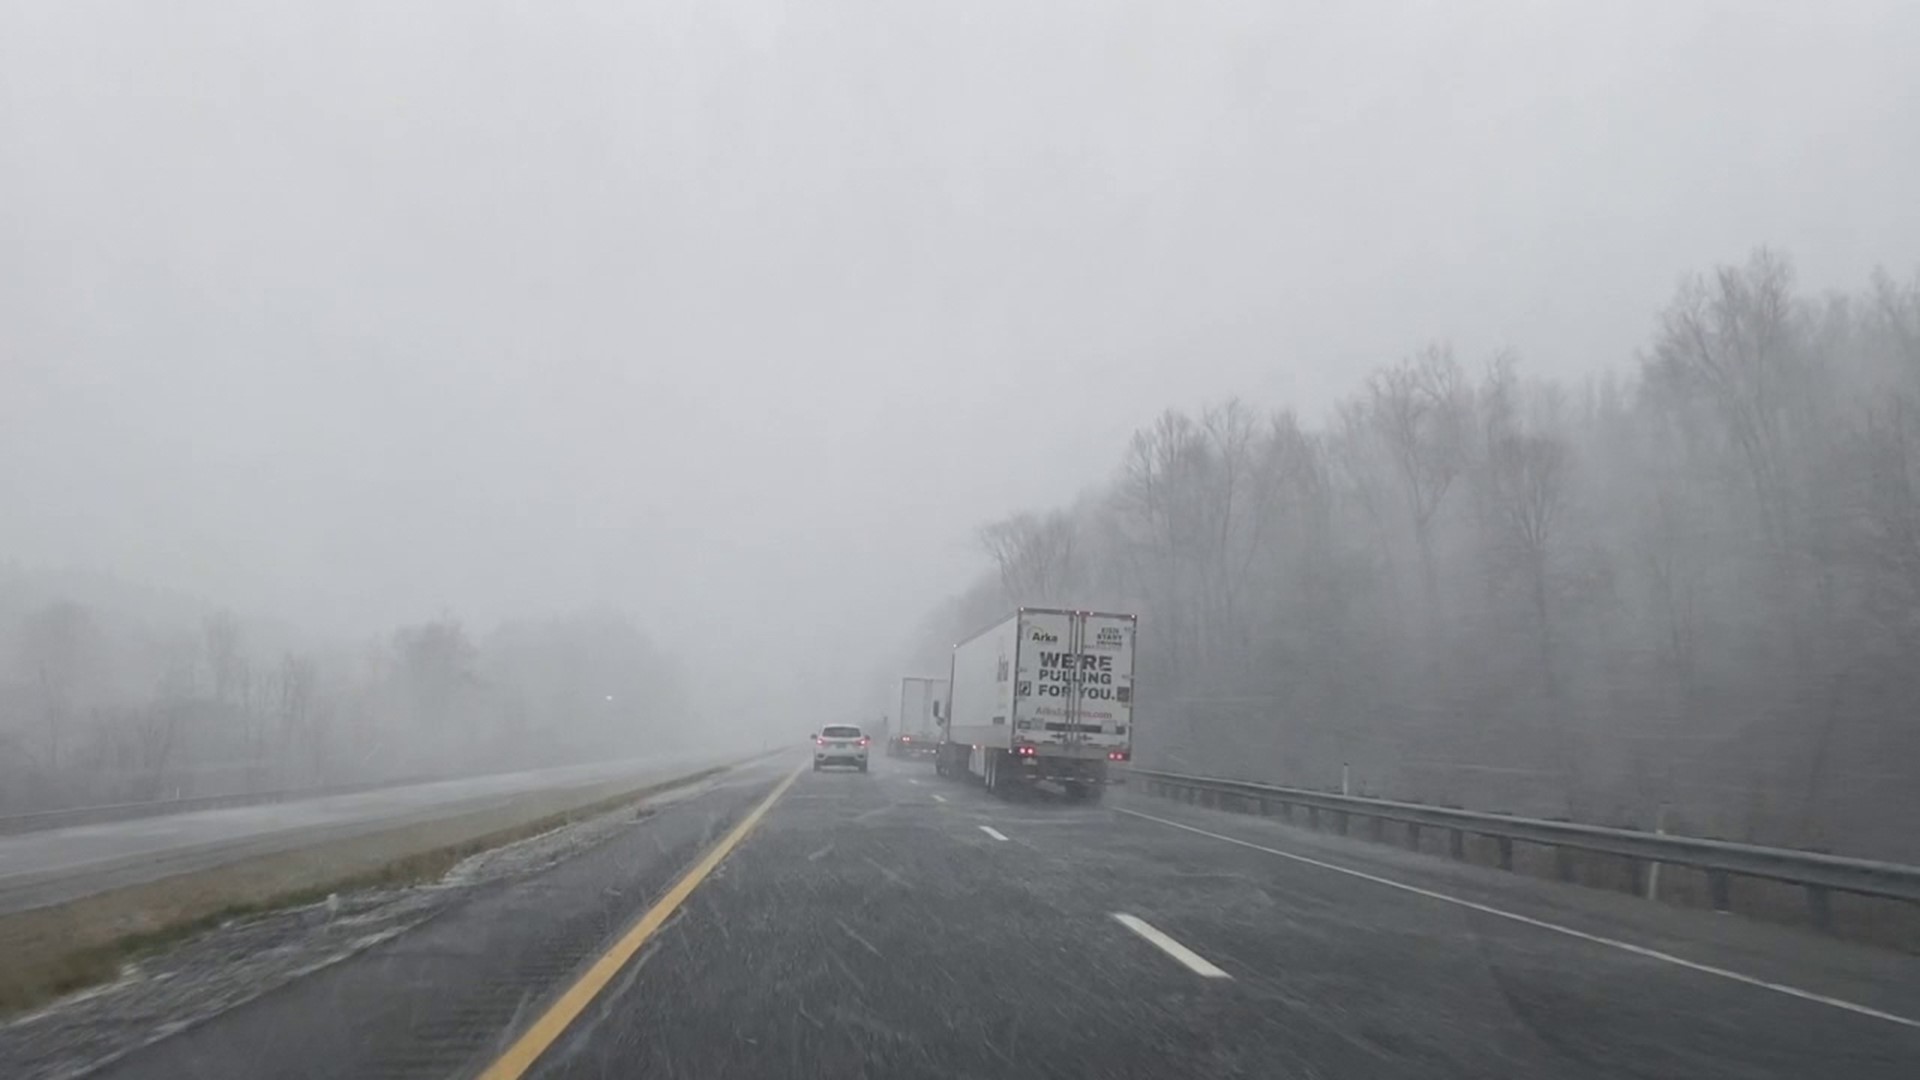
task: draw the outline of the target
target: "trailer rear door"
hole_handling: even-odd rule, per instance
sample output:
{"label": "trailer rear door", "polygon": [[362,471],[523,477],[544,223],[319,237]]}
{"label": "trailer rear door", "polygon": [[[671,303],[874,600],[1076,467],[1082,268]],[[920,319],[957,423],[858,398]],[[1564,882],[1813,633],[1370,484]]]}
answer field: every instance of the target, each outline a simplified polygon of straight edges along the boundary
{"label": "trailer rear door", "polygon": [[1029,609],[1021,614],[1015,694],[1016,710],[1015,736],[1039,744],[1102,752],[1129,747],[1131,736],[1135,620],[1131,616]]}

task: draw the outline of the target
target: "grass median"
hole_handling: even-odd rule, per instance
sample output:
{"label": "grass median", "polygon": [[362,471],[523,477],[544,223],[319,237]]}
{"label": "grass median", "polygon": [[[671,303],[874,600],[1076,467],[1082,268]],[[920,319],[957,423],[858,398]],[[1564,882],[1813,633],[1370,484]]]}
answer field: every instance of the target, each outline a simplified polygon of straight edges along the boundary
{"label": "grass median", "polygon": [[247,856],[226,864],[0,917],[0,1016],[17,1013],[117,977],[129,962],[239,917],[317,902],[332,893],[377,886],[431,883],[467,857],[624,807],[646,797],[697,782],[732,767],[723,765],[648,783],[610,782],[548,792],[526,793],[487,807],[269,854]]}

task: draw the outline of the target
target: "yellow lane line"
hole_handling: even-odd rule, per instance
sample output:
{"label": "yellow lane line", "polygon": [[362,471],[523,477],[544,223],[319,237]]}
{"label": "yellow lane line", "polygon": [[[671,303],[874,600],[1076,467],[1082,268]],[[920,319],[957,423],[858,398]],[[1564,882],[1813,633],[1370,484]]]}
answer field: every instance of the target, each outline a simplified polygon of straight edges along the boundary
{"label": "yellow lane line", "polygon": [[649,911],[554,1001],[502,1055],[480,1074],[480,1080],[518,1080],[575,1020],[687,898],[742,841],[799,777],[804,767],[788,776],[664,895]]}

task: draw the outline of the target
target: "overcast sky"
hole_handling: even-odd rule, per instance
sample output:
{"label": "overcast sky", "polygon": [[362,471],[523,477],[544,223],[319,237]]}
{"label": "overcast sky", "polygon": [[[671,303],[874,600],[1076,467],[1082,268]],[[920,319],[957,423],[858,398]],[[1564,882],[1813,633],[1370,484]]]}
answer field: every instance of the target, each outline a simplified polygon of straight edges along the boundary
{"label": "overcast sky", "polygon": [[1111,474],[1127,434],[1160,410],[1232,395],[1318,414],[1376,364],[1443,336],[1471,355],[1511,345],[1534,372],[1577,373],[1629,362],[1679,275],[1770,243],[1792,251],[1809,286],[1854,287],[1874,264],[1920,264],[1920,4],[1805,0],[1376,3],[808,0],[802,3],[153,0],[0,0],[0,559],[94,567],[336,632],[373,633],[446,607],[476,621],[590,605],[619,606],[702,662],[774,649],[818,683],[866,671],[870,641],[900,635],[980,566],[969,535],[985,518],[1062,501]]}

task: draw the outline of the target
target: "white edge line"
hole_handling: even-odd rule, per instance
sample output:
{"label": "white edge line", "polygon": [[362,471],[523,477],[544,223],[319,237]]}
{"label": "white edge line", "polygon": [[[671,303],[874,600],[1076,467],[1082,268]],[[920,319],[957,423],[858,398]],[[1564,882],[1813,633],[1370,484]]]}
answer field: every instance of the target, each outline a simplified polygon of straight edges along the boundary
{"label": "white edge line", "polygon": [[945,797],[936,793],[932,795],[933,799],[939,802],[944,803],[948,801]]}
{"label": "white edge line", "polygon": [[1291,853],[1133,810],[1117,808],[1122,813],[1316,867],[1509,920],[1721,978],[1919,1030],[1920,1021],[1863,1005],[1687,959],[1676,955],[1587,932],[1297,854]]}
{"label": "white edge line", "polygon": [[1113,918],[1199,975],[1209,978],[1231,979],[1230,975],[1161,931],[1137,917],[1129,914],[1116,912],[1111,914]]}
{"label": "white edge line", "polygon": [[990,837],[998,841],[1007,841],[1009,838],[995,829],[986,825],[980,825],[979,828]]}

